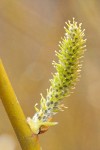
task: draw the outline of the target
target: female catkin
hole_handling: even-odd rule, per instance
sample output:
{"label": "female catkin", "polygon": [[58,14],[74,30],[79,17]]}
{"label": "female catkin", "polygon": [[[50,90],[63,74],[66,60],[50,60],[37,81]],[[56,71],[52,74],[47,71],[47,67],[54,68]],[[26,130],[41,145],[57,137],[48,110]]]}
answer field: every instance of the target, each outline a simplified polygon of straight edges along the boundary
{"label": "female catkin", "polygon": [[65,97],[69,96],[73,88],[74,90],[76,82],[76,80],[77,82],[80,76],[80,71],[82,64],[81,57],[82,59],[85,50],[86,44],[85,46],[86,39],[84,39],[84,30],[81,29],[81,24],[78,25],[76,21],[73,18],[72,24],[69,20],[67,24],[66,22],[66,27],[64,27],[65,31],[65,33],[64,38],[60,39],[63,41],[59,42],[59,51],[55,53],[58,58],[58,62],[53,61],[53,66],[55,67],[56,71],[57,72],[53,74],[53,78],[50,80],[51,84],[50,88],[47,91],[47,95],[45,99],[42,95],[41,93],[40,108],[39,110],[36,106],[37,104],[35,106],[36,112],[32,119],[28,117],[27,120],[28,123],[34,134],[38,134],[39,133],[42,126],[47,127],[57,124],[57,122],[51,122],[51,118],[60,110],[63,111],[63,109],[65,106],[61,103],[64,97]]}

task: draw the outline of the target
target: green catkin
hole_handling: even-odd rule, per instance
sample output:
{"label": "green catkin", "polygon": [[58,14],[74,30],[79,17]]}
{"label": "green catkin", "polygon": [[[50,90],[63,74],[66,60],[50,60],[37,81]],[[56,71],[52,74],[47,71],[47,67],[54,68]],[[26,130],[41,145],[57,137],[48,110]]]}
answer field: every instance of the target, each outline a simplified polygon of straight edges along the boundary
{"label": "green catkin", "polygon": [[85,46],[86,39],[84,39],[84,30],[81,29],[81,24],[77,25],[77,22],[73,19],[72,24],[69,20],[67,24],[66,22],[66,27],[64,27],[65,31],[65,35],[61,42],[59,42],[59,51],[57,52],[55,52],[57,57],[58,57],[58,62],[53,61],[53,66],[55,67],[56,71],[57,72],[53,74],[53,78],[50,80],[51,84],[50,88],[48,89],[47,90],[47,95],[45,99],[42,95],[41,93],[40,108],[41,109],[36,108],[37,104],[36,103],[35,108],[36,112],[32,119],[28,117],[27,120],[28,123],[34,134],[38,134],[40,131],[41,126],[45,126],[48,127],[57,124],[57,122],[51,122],[50,120],[59,110],[62,111],[65,106],[62,104],[61,103],[64,97],[65,97],[69,96],[71,92],[75,87],[76,82],[79,80],[80,75],[80,71],[82,64],[81,57],[82,59],[85,50],[86,44]]}

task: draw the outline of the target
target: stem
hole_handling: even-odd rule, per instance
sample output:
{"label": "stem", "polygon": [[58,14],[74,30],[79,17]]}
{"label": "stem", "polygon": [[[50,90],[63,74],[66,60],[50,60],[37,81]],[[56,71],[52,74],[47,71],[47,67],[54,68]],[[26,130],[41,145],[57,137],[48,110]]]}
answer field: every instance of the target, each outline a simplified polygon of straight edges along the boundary
{"label": "stem", "polygon": [[6,73],[1,60],[0,61],[0,97],[7,113],[12,125],[14,129],[18,139],[22,148],[22,150],[40,150],[40,146],[39,145],[37,136],[32,137],[32,132],[29,127],[26,121],[26,119],[22,109],[18,101],[13,89],[9,80]]}

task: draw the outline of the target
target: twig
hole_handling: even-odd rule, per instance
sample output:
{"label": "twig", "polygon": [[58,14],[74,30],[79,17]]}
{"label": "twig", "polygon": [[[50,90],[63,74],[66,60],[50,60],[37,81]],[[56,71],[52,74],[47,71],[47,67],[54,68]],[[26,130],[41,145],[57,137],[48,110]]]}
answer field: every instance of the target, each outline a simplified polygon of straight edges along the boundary
{"label": "twig", "polygon": [[40,150],[40,146],[39,145],[37,136],[32,137],[32,132],[27,123],[26,120],[25,116],[21,107],[18,101],[13,89],[9,80],[6,73],[1,60],[0,61],[0,97],[7,113],[12,125],[14,129],[18,139],[22,148],[22,150]]}

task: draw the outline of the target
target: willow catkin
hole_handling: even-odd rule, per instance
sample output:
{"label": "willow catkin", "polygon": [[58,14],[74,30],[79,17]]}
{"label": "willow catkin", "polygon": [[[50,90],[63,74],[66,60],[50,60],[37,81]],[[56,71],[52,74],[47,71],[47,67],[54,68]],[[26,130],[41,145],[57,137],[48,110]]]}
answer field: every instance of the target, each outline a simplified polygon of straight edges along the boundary
{"label": "willow catkin", "polygon": [[36,106],[37,104],[35,106],[36,112],[32,119],[29,117],[28,116],[27,121],[34,134],[38,134],[43,129],[40,127],[44,127],[43,130],[47,127],[57,124],[57,122],[51,122],[51,118],[60,110],[63,111],[64,106],[65,107],[62,103],[63,98],[69,96],[73,88],[74,90],[75,86],[75,85],[78,80],[80,76],[80,71],[82,64],[81,57],[82,59],[85,50],[86,44],[85,46],[86,39],[84,39],[84,30],[81,29],[81,24],[78,25],[76,21],[73,18],[72,24],[69,20],[67,24],[66,22],[66,27],[64,27],[65,31],[65,33],[64,38],[60,39],[63,41],[59,42],[59,51],[55,53],[58,58],[58,62],[53,61],[53,66],[55,67],[56,71],[57,72],[53,74],[53,78],[50,80],[51,84],[50,88],[47,91],[47,95],[45,99],[41,93],[40,108],[39,110]]}

